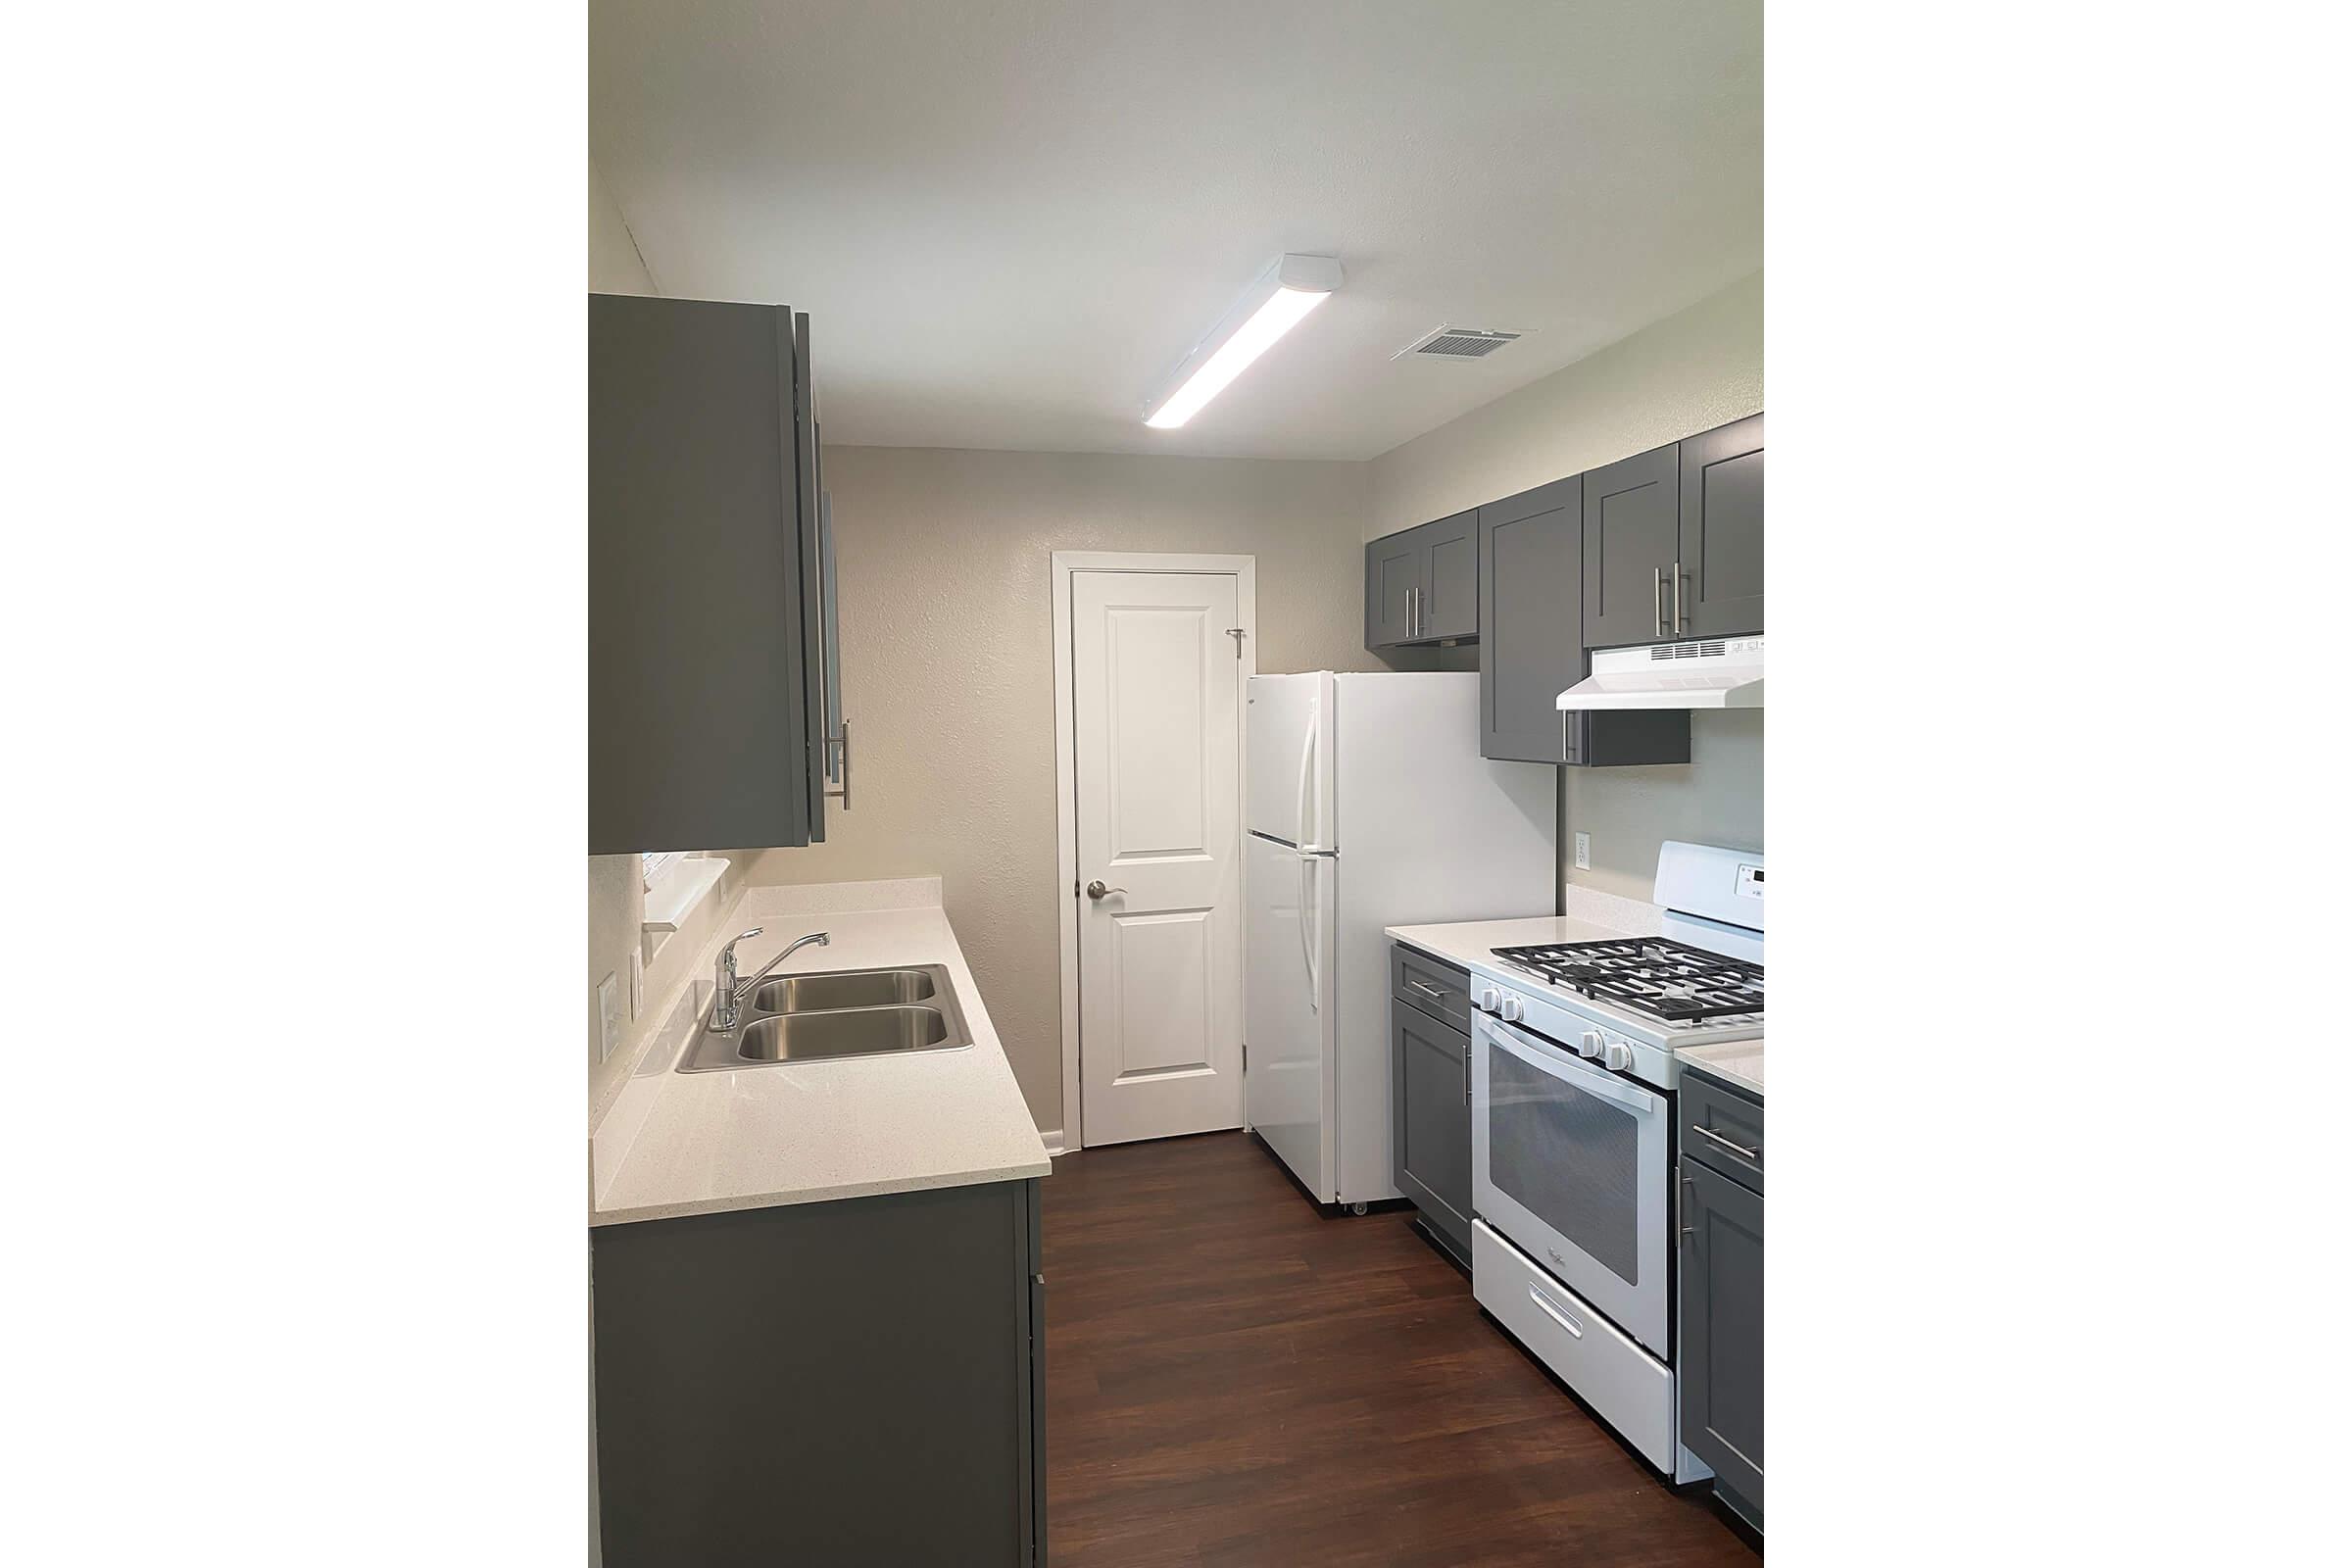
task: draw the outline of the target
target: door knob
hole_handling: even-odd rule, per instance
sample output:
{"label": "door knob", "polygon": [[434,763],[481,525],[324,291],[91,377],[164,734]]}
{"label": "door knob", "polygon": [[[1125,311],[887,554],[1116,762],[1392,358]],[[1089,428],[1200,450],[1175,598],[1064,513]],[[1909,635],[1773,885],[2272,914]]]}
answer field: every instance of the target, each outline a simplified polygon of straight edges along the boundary
{"label": "door knob", "polygon": [[1100,878],[1087,883],[1085,891],[1090,900],[1099,901],[1110,894],[1124,894],[1128,891],[1123,888],[1107,887]]}

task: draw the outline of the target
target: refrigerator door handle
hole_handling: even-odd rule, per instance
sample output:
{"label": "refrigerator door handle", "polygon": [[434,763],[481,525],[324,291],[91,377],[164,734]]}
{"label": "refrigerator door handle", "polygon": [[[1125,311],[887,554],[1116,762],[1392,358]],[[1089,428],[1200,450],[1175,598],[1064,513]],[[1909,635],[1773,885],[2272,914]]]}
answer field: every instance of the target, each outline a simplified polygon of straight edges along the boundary
{"label": "refrigerator door handle", "polygon": [[1313,908],[1313,896],[1310,884],[1310,869],[1317,858],[1301,852],[1298,857],[1299,904],[1299,923],[1302,957],[1307,983],[1310,1011],[1319,1014],[1319,980],[1314,954],[1315,940],[1310,931],[1310,919]]}
{"label": "refrigerator door handle", "polygon": [[1298,844],[1303,847],[1315,843],[1315,837],[1309,817],[1311,806],[1310,794],[1314,745],[1319,722],[1319,702],[1310,701],[1307,721],[1301,740],[1297,795],[1298,808],[1296,833]]}

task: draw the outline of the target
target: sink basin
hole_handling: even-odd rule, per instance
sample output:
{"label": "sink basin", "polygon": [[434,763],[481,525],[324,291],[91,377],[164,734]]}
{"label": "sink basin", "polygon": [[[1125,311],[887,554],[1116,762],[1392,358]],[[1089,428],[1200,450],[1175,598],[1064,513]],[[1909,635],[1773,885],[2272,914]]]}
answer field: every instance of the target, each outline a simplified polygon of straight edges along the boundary
{"label": "sink basin", "polygon": [[753,997],[754,1012],[789,1013],[924,1003],[935,997],[945,976],[935,966],[920,968],[886,968],[795,975],[770,980],[760,987]]}
{"label": "sink basin", "polygon": [[970,1047],[972,1039],[944,965],[921,965],[783,975],[761,983],[747,1001],[742,1022],[730,1033],[710,1030],[707,1016],[676,1069],[681,1072],[732,1070],[760,1065],[953,1050]]}
{"label": "sink basin", "polygon": [[739,1055],[746,1062],[771,1062],[878,1054],[940,1049],[963,1043],[952,1040],[946,1015],[933,1006],[896,1005],[818,1012],[800,1012],[762,1018],[741,1028]]}

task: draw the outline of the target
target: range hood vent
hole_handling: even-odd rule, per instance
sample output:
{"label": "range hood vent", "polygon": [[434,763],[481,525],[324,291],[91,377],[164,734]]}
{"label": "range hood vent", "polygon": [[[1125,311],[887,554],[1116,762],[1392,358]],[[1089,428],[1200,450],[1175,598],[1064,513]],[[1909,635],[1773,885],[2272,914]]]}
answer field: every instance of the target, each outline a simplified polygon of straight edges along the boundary
{"label": "range hood vent", "polygon": [[1764,691],[1764,637],[1693,640],[1603,651],[1592,655],[1591,676],[1560,694],[1556,705],[1560,710],[1761,709]]}
{"label": "range hood vent", "polygon": [[1487,357],[1527,334],[1517,331],[1442,326],[1398,351],[1392,359],[1425,356],[1445,360],[1462,361]]}

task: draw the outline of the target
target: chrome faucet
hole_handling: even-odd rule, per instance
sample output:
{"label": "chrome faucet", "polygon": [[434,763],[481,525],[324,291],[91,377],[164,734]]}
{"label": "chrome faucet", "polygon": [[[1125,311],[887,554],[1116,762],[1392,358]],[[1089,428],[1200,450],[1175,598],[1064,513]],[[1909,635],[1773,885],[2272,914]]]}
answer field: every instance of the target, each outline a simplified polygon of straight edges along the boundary
{"label": "chrome faucet", "polygon": [[803,936],[789,945],[753,975],[738,982],[736,977],[735,945],[740,941],[762,934],[763,928],[752,928],[726,943],[717,956],[715,986],[710,1028],[713,1033],[730,1033],[739,1025],[746,997],[770,973],[801,949],[808,945],[829,946],[829,933],[821,931]]}

